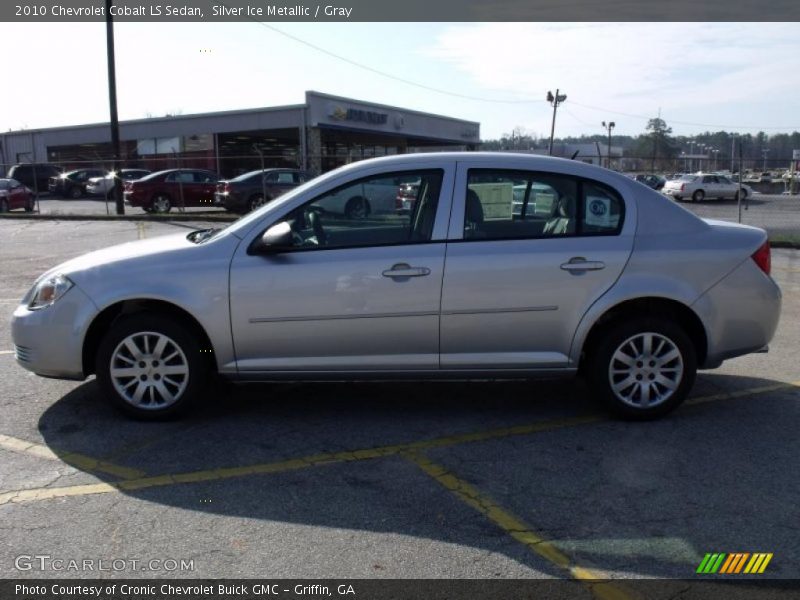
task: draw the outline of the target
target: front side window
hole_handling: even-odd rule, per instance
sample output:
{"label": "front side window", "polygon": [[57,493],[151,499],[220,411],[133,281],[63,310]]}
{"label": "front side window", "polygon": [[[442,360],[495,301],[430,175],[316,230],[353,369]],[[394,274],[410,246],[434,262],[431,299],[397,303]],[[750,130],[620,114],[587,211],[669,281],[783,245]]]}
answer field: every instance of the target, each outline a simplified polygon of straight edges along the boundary
{"label": "front side window", "polygon": [[[324,249],[428,242],[432,235],[443,175],[442,170],[427,170],[410,173],[395,173],[376,176],[351,183],[325,194],[295,210],[287,216],[286,220],[292,228],[296,247],[304,249]],[[420,187],[413,207],[404,209],[403,204],[398,198],[400,187],[411,179]]]}
{"label": "front side window", "polygon": [[535,172],[479,169],[473,169],[469,171],[465,202],[464,239],[475,240],[517,239],[563,237],[581,235],[616,235],[621,229],[624,204],[620,196],[609,187],[592,181],[560,174]]}

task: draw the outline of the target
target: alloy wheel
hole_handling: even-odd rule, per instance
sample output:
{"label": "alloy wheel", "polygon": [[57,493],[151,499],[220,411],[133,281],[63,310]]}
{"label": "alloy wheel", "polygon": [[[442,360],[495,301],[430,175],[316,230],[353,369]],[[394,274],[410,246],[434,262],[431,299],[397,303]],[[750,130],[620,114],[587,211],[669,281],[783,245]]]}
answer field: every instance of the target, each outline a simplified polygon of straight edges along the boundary
{"label": "alloy wheel", "polygon": [[680,385],[684,374],[684,363],[680,350],[674,342],[665,336],[654,332],[643,332],[628,338],[618,346],[609,363],[608,375],[612,391],[617,398],[627,405],[637,409],[652,408],[664,403],[673,395]]}
{"label": "alloy wheel", "polygon": [[131,405],[143,410],[161,410],[177,402],[186,389],[189,379],[189,368],[187,359],[183,351],[175,341],[162,333],[146,331],[132,334],[121,341],[112,353],[109,368],[110,377],[114,387],[120,396]]}

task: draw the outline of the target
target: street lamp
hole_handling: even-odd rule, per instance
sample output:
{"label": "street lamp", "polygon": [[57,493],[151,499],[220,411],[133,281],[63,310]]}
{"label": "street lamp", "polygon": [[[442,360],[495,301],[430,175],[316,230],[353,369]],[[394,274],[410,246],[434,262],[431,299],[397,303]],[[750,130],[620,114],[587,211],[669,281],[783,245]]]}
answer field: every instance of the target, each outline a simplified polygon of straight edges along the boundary
{"label": "street lamp", "polygon": [[565,101],[567,97],[566,94],[559,94],[560,89],[557,89],[555,95],[550,91],[548,90],[546,99],[553,107],[553,114],[551,128],[551,133],[549,145],[549,155],[552,155],[555,122],[556,118],[556,112],[559,105]]}
{"label": "street lamp", "polygon": [[611,122],[607,123],[603,120],[602,125],[608,132],[607,157],[607,168],[610,169],[611,167],[611,131],[615,126],[615,122]]}

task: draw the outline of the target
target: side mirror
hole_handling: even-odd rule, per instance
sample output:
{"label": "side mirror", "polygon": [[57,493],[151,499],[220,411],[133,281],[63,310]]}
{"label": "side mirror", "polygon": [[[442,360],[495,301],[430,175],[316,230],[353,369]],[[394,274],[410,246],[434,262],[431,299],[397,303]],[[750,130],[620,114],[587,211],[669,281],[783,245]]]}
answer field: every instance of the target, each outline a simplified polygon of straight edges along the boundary
{"label": "side mirror", "polygon": [[280,252],[294,247],[294,239],[292,230],[288,222],[283,221],[274,225],[265,231],[253,247],[254,253],[263,254],[267,254]]}

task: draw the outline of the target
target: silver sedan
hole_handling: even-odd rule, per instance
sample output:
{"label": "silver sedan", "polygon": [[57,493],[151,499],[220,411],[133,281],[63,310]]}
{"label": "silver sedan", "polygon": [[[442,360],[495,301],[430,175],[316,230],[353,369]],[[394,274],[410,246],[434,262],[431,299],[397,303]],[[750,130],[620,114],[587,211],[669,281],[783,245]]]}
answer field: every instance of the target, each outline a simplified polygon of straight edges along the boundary
{"label": "silver sedan", "polygon": [[[120,245],[74,259],[42,274],[14,312],[12,328],[18,364],[42,376],[81,380],[95,373],[105,397],[136,418],[161,418],[184,410],[202,395],[211,375],[237,380],[304,379],[548,377],[584,374],[596,398],[619,416],[642,419],[660,416],[680,405],[691,389],[698,368],[716,368],[726,359],[766,349],[778,323],[782,294],[770,275],[770,248],[763,229],[699,219],[660,194],[611,171],[569,160],[499,153],[444,153],[397,156],[368,160],[340,168],[299,187],[222,230],[209,229]],[[391,185],[410,178],[420,183],[411,213],[389,212],[356,217],[325,209],[332,197],[353,195],[370,186]]]}

